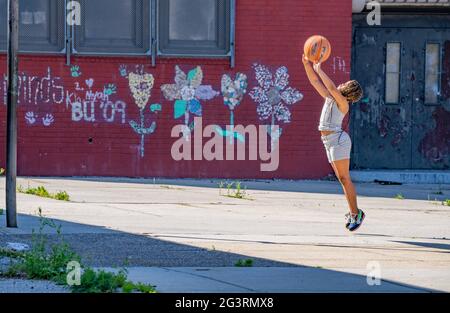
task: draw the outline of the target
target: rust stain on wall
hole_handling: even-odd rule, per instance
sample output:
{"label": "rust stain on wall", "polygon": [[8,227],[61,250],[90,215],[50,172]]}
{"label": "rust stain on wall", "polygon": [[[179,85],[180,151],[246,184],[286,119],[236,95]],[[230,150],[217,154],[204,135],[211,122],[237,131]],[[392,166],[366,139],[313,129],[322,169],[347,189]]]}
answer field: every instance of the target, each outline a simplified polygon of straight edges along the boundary
{"label": "rust stain on wall", "polygon": [[444,162],[448,162],[449,155],[450,137],[450,112],[441,107],[439,107],[433,112],[432,116],[435,121],[436,127],[432,130],[428,132],[422,140],[419,145],[419,152],[428,160],[434,163]]}

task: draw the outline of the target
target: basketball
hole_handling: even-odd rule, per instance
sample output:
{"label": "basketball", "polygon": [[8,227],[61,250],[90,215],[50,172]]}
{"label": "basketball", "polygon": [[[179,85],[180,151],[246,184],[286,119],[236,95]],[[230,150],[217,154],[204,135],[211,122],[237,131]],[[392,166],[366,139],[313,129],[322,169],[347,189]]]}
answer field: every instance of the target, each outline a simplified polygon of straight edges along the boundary
{"label": "basketball", "polygon": [[305,43],[304,48],[304,53],[307,59],[315,63],[321,63],[326,61],[330,57],[331,53],[331,45],[329,41],[325,37],[318,35],[314,35],[309,38]]}

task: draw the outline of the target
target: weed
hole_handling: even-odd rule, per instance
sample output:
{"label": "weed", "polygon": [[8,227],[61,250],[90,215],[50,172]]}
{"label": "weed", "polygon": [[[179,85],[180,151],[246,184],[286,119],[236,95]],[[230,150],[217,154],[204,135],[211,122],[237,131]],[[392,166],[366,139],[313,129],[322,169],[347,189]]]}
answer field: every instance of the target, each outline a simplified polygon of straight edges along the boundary
{"label": "weed", "polygon": [[65,191],[60,191],[54,195],[54,199],[62,201],[70,201],[70,198],[67,192]]}
{"label": "weed", "polygon": [[[0,256],[6,256],[16,261],[8,268],[7,273],[0,273],[0,276],[47,280],[52,281],[61,285],[67,285],[67,264],[73,261],[77,261],[83,269],[80,285],[69,286],[73,292],[88,293],[134,292],[152,293],[156,292],[154,286],[147,285],[139,283],[137,284],[127,280],[127,274],[125,270],[121,270],[117,273],[112,273],[101,270],[96,271],[89,267],[81,265],[81,258],[64,242],[62,237],[61,226],[56,225],[53,221],[42,216],[42,211],[39,207],[38,216],[39,214],[40,226],[36,233],[33,229],[32,240],[32,250],[25,252],[18,252],[0,249]],[[57,231],[57,243],[49,246],[44,230],[47,226]]]}
{"label": "weed", "polygon": [[4,168],[0,168],[0,176],[3,176],[5,173],[5,169]]}
{"label": "weed", "polygon": [[401,200],[405,199],[403,195],[401,194],[397,194],[395,197],[395,199]]}
{"label": "weed", "polygon": [[23,257],[23,252],[16,251],[2,248],[0,248],[0,257],[14,258],[14,259]]}
{"label": "weed", "polygon": [[235,264],[236,267],[252,267],[253,265],[253,260],[251,259],[240,260],[242,259],[238,260]]}
{"label": "weed", "polygon": [[447,199],[443,201],[442,204],[446,206],[450,206],[450,199]]}
{"label": "weed", "polygon": [[35,188],[27,187],[29,188],[25,189],[20,185],[16,188],[19,193],[23,193],[27,194],[34,195],[41,197],[64,201],[70,201],[70,197],[66,191],[59,191],[58,193],[54,194],[51,193],[47,191],[47,189],[43,186],[39,186]]}
{"label": "weed", "polygon": [[235,181],[237,182],[226,182],[228,183],[221,182],[219,185],[219,194],[222,195],[222,189],[226,184],[227,194],[223,196],[239,199],[246,199],[251,200],[248,196],[245,185],[243,189],[240,181]]}

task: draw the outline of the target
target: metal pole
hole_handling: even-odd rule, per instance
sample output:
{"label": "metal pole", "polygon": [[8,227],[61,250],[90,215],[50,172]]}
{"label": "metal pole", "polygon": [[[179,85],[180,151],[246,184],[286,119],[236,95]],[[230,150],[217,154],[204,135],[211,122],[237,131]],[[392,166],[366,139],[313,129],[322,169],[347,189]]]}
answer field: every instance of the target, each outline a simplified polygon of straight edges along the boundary
{"label": "metal pole", "polygon": [[19,9],[19,0],[8,0],[8,28],[7,71],[8,75],[7,112],[7,137],[6,180],[6,211],[7,227],[17,227],[16,192],[17,153],[17,115],[16,111],[18,96],[18,61],[19,31],[18,25]]}

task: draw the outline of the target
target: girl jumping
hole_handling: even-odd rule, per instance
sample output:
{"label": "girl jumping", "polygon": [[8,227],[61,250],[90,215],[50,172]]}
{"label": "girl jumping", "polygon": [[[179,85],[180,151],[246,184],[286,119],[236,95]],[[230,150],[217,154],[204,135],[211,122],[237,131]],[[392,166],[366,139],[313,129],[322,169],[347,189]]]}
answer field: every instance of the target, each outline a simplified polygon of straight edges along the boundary
{"label": "girl jumping", "polygon": [[362,97],[363,91],[359,83],[354,80],[349,81],[336,87],[334,83],[321,68],[321,63],[312,64],[303,54],[303,62],[309,80],[312,85],[325,100],[321,115],[318,129],[321,133],[321,138],[325,147],[328,160],[341,184],[349,206],[350,212],[345,215],[346,221],[345,227],[350,231],[354,231],[358,229],[362,223],[365,217],[364,212],[358,208],[356,192],[349,173],[351,145],[351,140],[349,136],[342,128],[342,122],[349,110],[351,104],[359,101]]}

